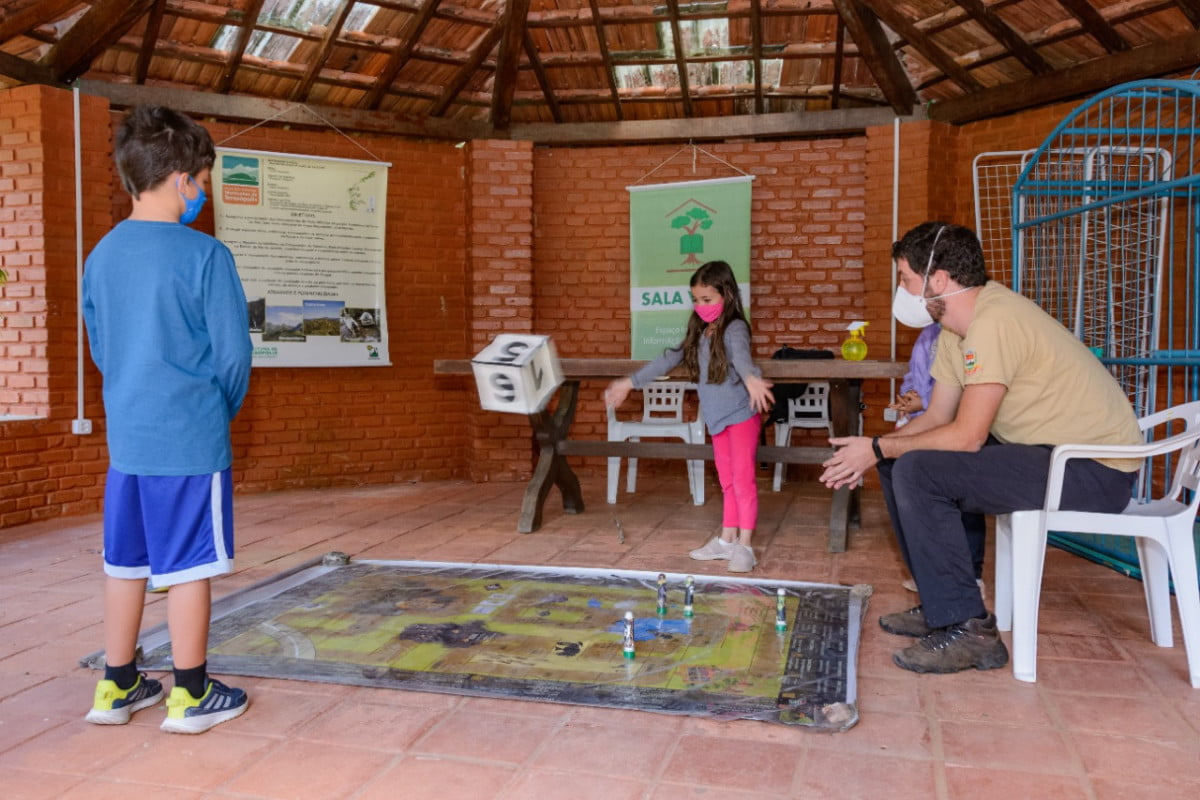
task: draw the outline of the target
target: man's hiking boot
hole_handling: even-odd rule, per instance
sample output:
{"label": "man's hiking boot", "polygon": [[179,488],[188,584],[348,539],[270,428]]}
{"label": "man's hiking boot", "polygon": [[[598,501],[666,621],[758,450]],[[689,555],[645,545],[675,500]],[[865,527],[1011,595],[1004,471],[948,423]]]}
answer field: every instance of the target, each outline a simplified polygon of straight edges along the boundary
{"label": "man's hiking boot", "polygon": [[931,633],[934,629],[930,628],[926,622],[922,606],[918,605],[905,611],[882,615],[879,619],[879,626],[887,632],[897,635],[918,638]]}
{"label": "man's hiking boot", "polygon": [[919,639],[909,647],[896,651],[893,655],[893,661],[902,668],[919,673],[951,673],[973,668],[981,670],[1000,668],[1008,663],[1009,655],[1006,647],[1000,637],[994,614],[990,614],[984,619],[973,618],[934,631]]}

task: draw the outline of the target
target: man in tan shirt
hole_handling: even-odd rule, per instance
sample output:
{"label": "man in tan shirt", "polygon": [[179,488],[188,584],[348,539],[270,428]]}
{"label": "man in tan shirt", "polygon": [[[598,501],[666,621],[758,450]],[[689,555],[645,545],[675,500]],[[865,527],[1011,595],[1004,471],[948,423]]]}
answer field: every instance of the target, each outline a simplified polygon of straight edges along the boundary
{"label": "man in tan shirt", "polygon": [[[907,670],[940,673],[1004,667],[1009,656],[976,583],[962,511],[989,515],[1042,507],[1052,447],[1064,443],[1132,445],[1143,441],[1132,406],[1113,376],[1080,341],[1032,301],[987,278],[979,241],[968,228],[931,221],[913,229],[892,247],[900,284],[893,310],[907,325],[922,322],[923,311],[942,326],[932,371],[935,383],[927,412],[902,428],[881,437],[846,437],[830,439],[837,451],[825,464],[821,480],[831,489],[854,484],[869,467],[877,465],[890,516],[902,554],[917,583],[922,605],[879,618],[885,631],[918,639],[910,646],[895,652],[892,660]],[[1118,512],[1127,505],[1139,465],[1138,461],[1071,460],[1064,478],[1063,509]]]}

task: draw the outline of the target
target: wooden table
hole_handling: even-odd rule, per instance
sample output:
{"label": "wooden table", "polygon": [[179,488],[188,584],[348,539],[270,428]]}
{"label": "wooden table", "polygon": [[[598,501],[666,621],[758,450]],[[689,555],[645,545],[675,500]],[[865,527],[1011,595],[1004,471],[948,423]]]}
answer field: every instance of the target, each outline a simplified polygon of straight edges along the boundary
{"label": "wooden table", "polygon": [[[556,407],[528,416],[540,452],[538,461],[524,496],[518,527],[520,533],[530,533],[540,527],[545,500],[553,486],[560,488],[566,513],[582,513],[584,506],[578,479],[565,459],[570,455],[610,457],[668,458],[713,460],[711,445],[664,442],[618,442],[570,440],[569,431],[576,409],[580,381],[585,380],[607,381],[632,374],[648,361],[619,359],[561,359],[564,382],[559,389]],[[891,361],[848,361],[835,359],[765,360],[758,363],[764,377],[774,382],[828,381],[830,387],[828,399],[832,429],[837,436],[856,434],[862,380],[902,378],[907,370],[907,363]],[[845,488],[833,491],[831,501],[829,552],[845,552],[848,527],[858,521],[858,489]],[[830,448],[806,446],[760,446],[755,460],[759,463],[821,463],[830,456]],[[470,359],[434,361],[434,373],[441,375],[473,375]],[[678,369],[671,376],[683,378]]]}

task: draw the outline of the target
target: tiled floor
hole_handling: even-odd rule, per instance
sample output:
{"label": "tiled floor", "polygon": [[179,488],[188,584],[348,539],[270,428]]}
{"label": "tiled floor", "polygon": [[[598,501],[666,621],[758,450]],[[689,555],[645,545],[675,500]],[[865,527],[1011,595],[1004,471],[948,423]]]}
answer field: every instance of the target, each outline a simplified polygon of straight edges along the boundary
{"label": "tiled floor", "polygon": [[[246,715],[198,737],[161,734],[162,707],[141,712],[125,727],[94,727],[83,721],[96,675],[76,665],[79,658],[102,647],[98,516],[0,530],[0,798],[20,798],[395,798],[571,798],[575,800],[833,798],[1063,798],[1179,798],[1200,796],[1200,693],[1187,684],[1182,643],[1167,651],[1150,644],[1140,584],[1060,551],[1049,552],[1043,593],[1038,684],[1017,683],[1008,670],[921,677],[893,667],[889,653],[904,642],[879,630],[875,617],[911,603],[878,492],[865,493],[863,524],[844,555],[826,553],[827,494],[815,486],[792,482],[776,495],[762,472],[758,576],[875,586],[863,632],[859,684],[861,721],[847,733],[821,734],[757,721],[726,722],[634,712],[262,679],[233,679],[253,697]],[[600,480],[585,481],[586,514],[566,516],[554,491],[542,530],[525,537],[514,532],[522,485],[446,483],[237,497],[238,572],[214,583],[218,597],[334,549],[360,557],[598,566],[700,573],[721,571],[724,562],[691,562],[684,553],[710,535],[720,510],[710,472],[708,505],[692,507],[682,475],[643,476],[637,493],[607,507]],[[161,623],[166,603],[150,595],[145,624]],[[627,535],[618,543],[613,512]]]}

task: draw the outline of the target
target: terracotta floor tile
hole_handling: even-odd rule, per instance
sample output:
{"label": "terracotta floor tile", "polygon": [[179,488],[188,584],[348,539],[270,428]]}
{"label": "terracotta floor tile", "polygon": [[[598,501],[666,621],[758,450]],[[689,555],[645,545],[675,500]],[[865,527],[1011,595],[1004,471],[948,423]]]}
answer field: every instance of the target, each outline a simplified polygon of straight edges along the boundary
{"label": "terracotta floor tile", "polygon": [[1170,701],[1152,695],[1135,698],[1116,697],[1096,698],[1075,694],[1047,693],[1046,700],[1066,729],[1073,732],[1096,733],[1184,743],[1194,742],[1196,733]]}
{"label": "terracotta floor tile", "polygon": [[1040,800],[1086,800],[1089,796],[1083,779],[1070,775],[1050,775],[1020,771],[1015,769],[993,769],[982,767],[949,764],[945,767],[948,800],[1014,800],[1019,797]]}
{"label": "terracotta floor tile", "polygon": [[880,753],[839,753],[833,750],[815,749],[808,754],[793,790],[795,797],[839,798],[846,800],[872,800],[877,797],[892,800],[925,800],[936,796],[936,764],[928,760],[913,760]]}
{"label": "terracotta floor tile", "polygon": [[[100,515],[35,523],[0,533],[0,797],[40,799],[148,796],[213,800],[353,797],[357,800],[540,800],[544,797],[757,800],[929,797],[933,800],[1008,798],[1115,800],[1200,796],[1200,692],[1188,686],[1182,643],[1159,649],[1148,638],[1140,583],[1052,547],[1047,556],[1037,685],[1014,681],[1009,669],[923,677],[896,668],[890,653],[908,642],[878,629],[878,615],[914,605],[878,489],[863,492],[863,528],[851,531],[846,554],[827,553],[828,494],[797,471],[779,494],[770,492],[770,471],[762,471],[755,578],[871,584],[857,667],[860,722],[846,733],[828,734],[773,724],[306,682],[222,675],[252,695],[248,714],[199,737],[161,734],[162,707],[141,712],[127,726],[91,726],[81,721],[98,674],[76,663],[101,645]],[[453,481],[238,496],[237,572],[214,581],[215,596],[233,592],[339,548],[357,557],[544,564],[725,575],[724,563],[693,562],[685,553],[716,530],[721,500],[710,471],[705,506],[692,506],[681,474],[643,464],[636,493],[608,506],[601,474],[581,477],[587,513],[566,514],[552,491],[539,532],[525,537],[515,529],[525,485]],[[146,626],[164,619],[165,600],[148,596]],[[353,769],[327,772],[331,754]],[[627,542],[618,545],[614,516],[622,521]]]}
{"label": "terracotta floor tile", "polygon": [[408,757],[394,764],[373,779],[356,800],[472,800],[491,800],[500,796],[506,786],[512,784],[520,773],[512,766],[476,763],[450,758],[442,758],[421,755]]}
{"label": "terracotta floor tile", "polygon": [[1076,733],[1073,738],[1089,775],[1115,780],[1139,780],[1151,785],[1171,786],[1200,783],[1200,746],[1195,741],[1183,743],[1148,740],[1131,737]]}
{"label": "terracotta floor tile", "polygon": [[536,768],[523,771],[508,788],[496,795],[499,800],[533,800],[537,798],[569,798],[573,800],[641,800],[649,787],[644,783],[625,777],[619,760],[614,758],[609,774],[581,776],[570,772],[554,771],[544,771]]}
{"label": "terracotta floor tile", "polygon": [[931,687],[934,713],[944,719],[962,722],[1000,723],[1025,726],[1050,726],[1052,722],[1043,705],[1042,698],[1036,686],[1031,684],[1006,685],[1002,687],[987,688],[962,686],[955,682],[939,683]]}
{"label": "terracotta floor tile", "polygon": [[852,729],[836,735],[817,735],[809,738],[809,748],[816,750],[834,750],[870,753],[883,753],[915,759],[927,759],[933,757],[932,736],[929,719],[925,715],[879,712],[868,716],[864,715]]}
{"label": "terracotta floor tile", "polygon": [[676,743],[678,735],[670,729],[659,731],[645,724],[636,728],[636,735],[631,735],[630,727],[619,724],[598,724],[571,722],[560,728],[531,761],[531,766],[540,770],[579,772],[600,776],[615,776],[625,779],[644,781],[655,779]]}
{"label": "terracotta floor tile", "polygon": [[1042,772],[1068,775],[1077,773],[1080,766],[1059,732],[1051,728],[1026,727],[979,723],[946,721],[941,724],[941,733],[946,762],[951,764],[1033,772]]}
{"label": "terracotta floor tile", "polygon": [[[366,748],[401,753],[431,728],[444,715],[441,711],[392,705],[381,705],[358,702],[344,702],[328,708],[291,732],[293,738],[317,742],[340,743],[355,742]],[[362,738],[363,731],[370,733]]]}
{"label": "terracotta floor tile", "polygon": [[1152,785],[1139,781],[1098,778],[1091,781],[1096,800],[1178,800],[1195,797],[1200,793],[1200,784],[1184,785]]}
{"label": "terracotta floor tile", "polygon": [[684,735],[679,740],[662,775],[662,780],[674,783],[697,784],[734,789],[753,788],[765,793],[785,793],[790,789],[797,766],[798,751],[785,745],[735,740],[717,736]]}
{"label": "terracotta floor tile", "polygon": [[428,755],[455,756],[513,764],[525,763],[559,727],[558,719],[551,718],[515,716],[485,712],[470,712],[460,709],[446,716],[412,745],[411,752]]}
{"label": "terracotta floor tile", "polygon": [[83,776],[51,773],[40,770],[27,770],[5,766],[3,793],[7,800],[58,800],[67,796],[71,788],[85,782]]}
{"label": "terracotta floor tile", "polygon": [[[350,796],[363,787],[368,785],[397,758],[391,753],[368,749],[364,746],[347,746],[328,743],[293,740],[284,743],[246,765],[228,780],[221,782],[228,792],[248,794],[255,797],[294,800],[325,800]],[[364,745],[370,744],[374,736],[356,737],[356,741]]]}
{"label": "terracotta floor tile", "polygon": [[[120,759],[109,759],[107,767],[96,772],[99,777],[191,790],[210,790],[221,786],[247,766],[252,765],[267,755],[279,742],[264,737],[246,736],[233,732],[236,720],[199,736],[166,734],[156,729],[140,734],[140,745],[131,749]],[[133,736],[139,732],[131,726],[117,726],[122,734]],[[114,735],[107,729],[80,724],[87,728],[101,730],[102,735]]]}

